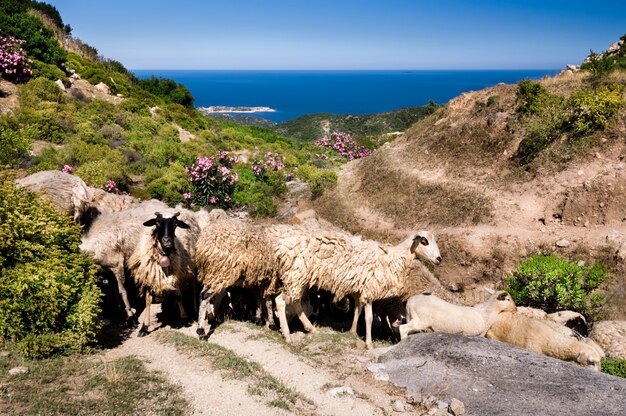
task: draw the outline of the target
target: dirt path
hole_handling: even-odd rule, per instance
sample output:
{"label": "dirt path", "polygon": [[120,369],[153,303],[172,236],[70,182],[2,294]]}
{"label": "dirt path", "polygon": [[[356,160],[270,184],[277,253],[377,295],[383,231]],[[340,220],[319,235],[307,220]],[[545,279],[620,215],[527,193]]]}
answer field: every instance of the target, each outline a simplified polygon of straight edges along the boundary
{"label": "dirt path", "polygon": [[[271,339],[263,328],[252,328],[241,322],[231,321],[216,330],[207,342],[216,344],[233,352],[238,356],[257,363],[269,374],[299,394],[307,404],[306,415],[386,415],[392,412],[391,405],[394,400],[405,402],[405,392],[393,386],[386,389],[386,383],[376,381],[365,367],[377,354],[363,350],[332,352],[333,357],[328,357],[329,366],[318,365],[289,351],[281,341]],[[195,326],[177,329],[161,327],[158,321],[159,305],[154,305],[152,333],[140,339],[135,332],[119,346],[108,351],[105,358],[110,361],[127,356],[135,356],[143,360],[149,370],[162,372],[171,382],[180,386],[191,408],[190,415],[273,415],[304,414],[302,409],[290,411],[267,405],[261,396],[251,395],[248,383],[244,380],[233,380],[212,369],[208,358],[192,357],[180,352],[174,347],[159,341],[157,335],[159,331],[172,330],[195,339]],[[406,414],[412,414],[409,405]],[[331,334],[331,329],[321,328]]]}

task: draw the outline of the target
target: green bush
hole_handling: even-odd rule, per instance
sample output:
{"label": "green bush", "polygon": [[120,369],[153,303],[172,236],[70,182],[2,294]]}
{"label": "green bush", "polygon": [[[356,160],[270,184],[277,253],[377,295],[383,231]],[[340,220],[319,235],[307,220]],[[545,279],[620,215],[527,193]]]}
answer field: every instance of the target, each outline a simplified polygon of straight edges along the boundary
{"label": "green bush", "polygon": [[622,97],[622,89],[616,86],[610,87],[600,87],[591,92],[583,91],[579,91],[571,95],[567,102],[569,108],[570,114],[568,122],[574,132],[580,135],[588,134],[598,130],[604,130],[608,125],[610,120],[624,104]]}
{"label": "green bush", "polygon": [[150,79],[140,80],[138,82],[138,87],[154,95],[163,99],[167,103],[179,104],[185,107],[193,107],[194,98],[187,88],[185,86],[170,79],[151,77]]}
{"label": "green bush", "polygon": [[16,189],[11,178],[4,176],[0,181],[0,244],[0,340],[16,343],[16,349],[26,356],[37,358],[57,354],[83,351],[94,340],[100,324],[100,291],[96,285],[95,266],[78,248],[80,242],[81,230],[69,217],[58,213],[51,205],[32,193]]}
{"label": "green bush", "polygon": [[15,117],[11,116],[0,117],[0,166],[8,165],[13,167],[17,167],[28,158],[29,153],[33,140],[34,132],[20,127]]}
{"label": "green bush", "polygon": [[150,196],[163,201],[172,206],[184,202],[183,193],[186,192],[189,186],[188,177],[183,165],[179,162],[174,162],[166,167],[159,169],[154,169],[147,174],[144,181],[147,185],[146,189]]}
{"label": "green bush", "polygon": [[608,374],[624,378],[626,378],[626,360],[606,358],[607,357],[601,359],[601,371]]}
{"label": "green bush", "polygon": [[117,152],[112,151],[102,158],[90,161],[82,165],[75,169],[74,173],[82,178],[87,185],[95,187],[102,187],[107,184],[109,180],[113,180],[117,185],[120,190],[127,190],[130,181],[124,169],[125,162],[124,157]]}
{"label": "green bush", "polygon": [[20,101],[22,106],[37,109],[46,104],[47,103],[60,103],[63,99],[63,94],[60,88],[55,82],[40,76],[19,87],[20,95]]}
{"label": "green bush", "polygon": [[45,63],[37,60],[33,60],[32,67],[33,73],[33,77],[41,77],[45,78],[49,80],[55,81],[60,79],[66,87],[69,87],[70,83],[65,73],[55,65]]}
{"label": "green bush", "polygon": [[525,114],[537,114],[543,111],[551,98],[551,94],[538,82],[529,80],[524,80],[519,82],[516,93],[518,104],[518,112]]}
{"label": "green bush", "polygon": [[581,66],[581,70],[589,71],[597,78],[601,78],[608,75],[618,69],[626,69],[626,35],[623,35],[620,39],[624,42],[618,51],[614,55],[610,56],[603,54],[599,54],[592,51],[585,61]]}
{"label": "green bush", "polygon": [[576,311],[584,315],[587,319],[592,320],[596,317],[599,308],[604,299],[603,296],[590,293],[595,289],[606,279],[608,271],[598,262],[592,267],[584,265],[580,266],[574,262],[552,255],[536,255],[520,263],[516,271],[507,278],[505,290],[509,292],[518,306],[530,306],[545,310],[549,313],[564,309]]}
{"label": "green bush", "polygon": [[337,182],[337,175],[332,169],[320,169],[310,165],[303,165],[298,167],[297,171],[295,171],[297,177],[306,182],[314,197],[320,197],[326,189],[331,189],[335,187]]}
{"label": "green bush", "polygon": [[233,197],[234,206],[245,206],[251,216],[270,217],[276,215],[279,210],[273,198],[284,194],[287,190],[285,183],[285,176],[283,171],[269,171],[265,173],[263,178],[259,178],[251,169],[246,167],[238,169],[238,180]]}

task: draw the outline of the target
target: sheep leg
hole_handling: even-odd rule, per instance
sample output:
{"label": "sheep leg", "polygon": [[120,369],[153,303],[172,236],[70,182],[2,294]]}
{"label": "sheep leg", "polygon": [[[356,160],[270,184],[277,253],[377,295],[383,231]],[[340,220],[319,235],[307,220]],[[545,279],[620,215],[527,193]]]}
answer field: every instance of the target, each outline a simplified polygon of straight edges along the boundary
{"label": "sheep leg", "polygon": [[356,334],[357,332],[357,328],[358,320],[360,316],[362,308],[362,304],[356,301],[355,306],[353,321],[352,326],[350,330],[350,332]]}
{"label": "sheep leg", "polygon": [[180,290],[181,289],[176,289],[176,302],[178,306],[181,319],[185,320],[188,318],[182,301],[182,294]]}
{"label": "sheep leg", "polygon": [[274,329],[276,328],[276,324],[274,318],[273,306],[271,297],[267,296],[264,301],[265,303],[265,308],[267,313],[266,328],[270,329]]}
{"label": "sheep leg", "polygon": [[123,262],[119,260],[118,265],[113,271],[118,285],[118,291],[122,299],[127,317],[127,326],[132,329],[138,325],[138,321],[130,305],[128,298],[127,292],[124,286],[125,277],[124,276],[124,271]]}
{"label": "sheep leg", "polygon": [[372,324],[373,320],[372,303],[370,302],[364,305],[365,314],[366,336],[366,345],[368,349],[373,349],[372,338]]}
{"label": "sheep leg", "polygon": [[281,327],[281,331],[286,342],[291,343],[290,331],[289,328],[286,316],[286,302],[284,298],[284,294],[280,293],[275,299],[277,313],[279,321]]}
{"label": "sheep leg", "polygon": [[148,334],[148,329],[150,325],[150,308],[152,301],[152,297],[151,293],[146,293],[145,297],[146,299],[146,306],[144,312],[144,317],[143,321],[144,321],[139,330],[139,335],[137,336],[142,337]]}
{"label": "sheep leg", "polygon": [[416,315],[407,324],[403,324],[399,326],[400,338],[401,340],[406,338],[409,334],[413,333],[426,331],[430,327],[422,323]]}
{"label": "sheep leg", "polygon": [[305,330],[308,332],[313,333],[317,332],[317,330],[310,321],[307,316],[302,307],[300,299],[289,304],[293,307],[293,308],[299,319],[303,325]]}
{"label": "sheep leg", "polygon": [[206,316],[207,308],[212,297],[208,287],[204,284],[200,294],[200,302],[198,316],[198,326],[196,332],[199,336],[205,335]]}

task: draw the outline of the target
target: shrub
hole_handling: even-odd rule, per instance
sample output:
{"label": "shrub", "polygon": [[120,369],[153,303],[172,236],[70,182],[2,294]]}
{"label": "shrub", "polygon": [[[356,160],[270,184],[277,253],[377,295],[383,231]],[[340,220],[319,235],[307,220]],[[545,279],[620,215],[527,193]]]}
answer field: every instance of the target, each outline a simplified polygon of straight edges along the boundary
{"label": "shrub", "polygon": [[34,60],[32,64],[32,76],[36,78],[41,77],[54,81],[61,80],[66,87],[70,86],[69,80],[63,71],[56,66],[51,64],[48,64],[38,60]]}
{"label": "shrub", "polygon": [[91,161],[86,163],[75,169],[75,174],[81,177],[87,185],[95,187],[105,187],[112,180],[115,184],[115,189],[119,188],[127,191],[129,180],[124,170],[124,158],[118,152],[109,152],[106,156],[101,159]]}
{"label": "shrub", "polygon": [[626,378],[626,360],[617,359],[613,359],[604,357],[601,361],[601,371],[608,374],[624,378]]}
{"label": "shrub", "polygon": [[624,104],[622,97],[622,93],[621,88],[614,86],[612,87],[600,87],[591,92],[579,91],[571,95],[567,102],[569,108],[570,114],[568,122],[576,134],[582,135],[591,133],[597,130],[605,129],[608,125],[610,120]]}
{"label": "shrub", "polygon": [[296,176],[305,181],[307,184],[314,197],[320,197],[326,189],[331,189],[335,187],[337,182],[337,177],[335,172],[330,169],[319,169],[311,165],[302,165],[295,172]]}
{"label": "shrub", "polygon": [[263,158],[253,161],[252,166],[252,170],[256,176],[263,179],[267,178],[268,172],[273,171],[279,171],[284,168],[285,156],[278,153],[266,152]]}
{"label": "shrub", "polygon": [[3,237],[0,241],[0,340],[14,342],[17,349],[26,356],[37,358],[56,354],[82,351],[94,340],[100,324],[99,315],[100,291],[96,285],[95,266],[78,248],[80,242],[81,230],[69,217],[58,213],[50,204],[38,198],[35,194],[16,189],[11,178],[4,176],[0,181],[0,233]]}
{"label": "shrub", "polygon": [[18,124],[16,119],[11,116],[0,117],[0,166],[7,165],[14,167],[18,167],[22,162],[28,158],[28,153],[31,147],[33,134],[29,130],[21,129]]}
{"label": "shrub", "polygon": [[32,62],[30,59],[26,58],[25,53],[21,46],[26,42],[25,40],[17,39],[12,36],[5,37],[0,35],[0,74],[7,80],[14,83],[19,83],[26,82],[32,74],[30,66]]}
{"label": "shrub", "polygon": [[254,170],[246,167],[238,169],[238,182],[233,197],[234,206],[245,206],[251,216],[263,216],[267,217],[276,215],[279,210],[273,198],[284,194],[287,190],[285,183],[285,176],[282,170],[270,170],[265,172],[262,176],[258,176]]}
{"label": "shrub", "polygon": [[22,106],[36,109],[41,107],[42,103],[60,103],[63,99],[63,94],[58,85],[57,85],[52,81],[43,77],[39,77],[32,80],[26,84],[20,87],[20,101]]}
{"label": "shrub", "polygon": [[566,309],[581,313],[587,318],[592,320],[596,317],[599,307],[604,299],[601,295],[591,294],[607,276],[607,269],[598,262],[592,267],[584,265],[580,266],[574,262],[552,255],[536,255],[520,263],[516,271],[507,278],[505,290],[509,292],[518,305],[540,308],[549,312]]}
{"label": "shrub", "polygon": [[147,174],[145,179],[146,187],[150,197],[159,199],[172,206],[184,202],[183,193],[188,190],[189,184],[184,166],[178,162],[173,162],[168,167],[159,169],[154,169]]}
{"label": "shrub", "polygon": [[543,111],[551,98],[551,94],[538,82],[528,80],[524,80],[519,82],[516,94],[518,105],[518,112],[525,114],[537,114]]}
{"label": "shrub", "polygon": [[313,145],[319,147],[323,147],[339,154],[339,158],[343,158],[351,161],[352,160],[369,156],[370,150],[364,146],[359,145],[356,141],[354,141],[350,135],[338,132],[332,132],[330,136],[325,136],[321,139],[314,142]]}
{"label": "shrub", "polygon": [[152,77],[149,79],[139,80],[138,85],[140,88],[154,95],[163,99],[167,103],[179,104],[186,107],[193,107],[194,98],[187,88],[185,86],[170,79]]}
{"label": "shrub", "polygon": [[219,151],[217,156],[207,157],[197,157],[194,163],[184,169],[189,176],[190,190],[183,195],[192,205],[207,206],[227,208],[232,205],[232,198],[238,178],[238,174],[232,170],[238,161],[237,158],[229,156],[229,153],[225,151]]}

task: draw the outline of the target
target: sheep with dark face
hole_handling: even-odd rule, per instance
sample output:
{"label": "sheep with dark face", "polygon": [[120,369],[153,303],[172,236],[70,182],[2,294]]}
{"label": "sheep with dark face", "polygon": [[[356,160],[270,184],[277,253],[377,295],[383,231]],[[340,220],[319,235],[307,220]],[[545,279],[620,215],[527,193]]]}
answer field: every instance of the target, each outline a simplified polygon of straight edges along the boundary
{"label": "sheep with dark face", "polygon": [[[144,323],[139,335],[146,335],[149,325],[149,306],[152,300],[152,295],[159,297],[168,291],[180,294],[180,290],[193,280],[193,268],[192,255],[199,230],[194,216],[184,212],[182,216],[169,210],[162,210],[162,204],[147,202],[134,209],[103,214],[98,216],[82,239],[81,250],[91,254],[98,265],[113,272],[116,278],[126,313],[129,325],[135,325],[137,320],[131,308],[125,288],[125,270],[129,270],[136,283],[146,297],[146,310]],[[165,214],[154,214],[154,218],[149,219],[156,206]],[[186,316],[180,303],[182,317]]]}

